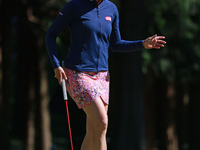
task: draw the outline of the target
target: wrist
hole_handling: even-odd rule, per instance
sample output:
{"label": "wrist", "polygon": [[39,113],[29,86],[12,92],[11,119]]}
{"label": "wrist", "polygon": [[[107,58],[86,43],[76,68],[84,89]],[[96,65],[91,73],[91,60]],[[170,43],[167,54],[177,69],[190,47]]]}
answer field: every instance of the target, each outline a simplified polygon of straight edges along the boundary
{"label": "wrist", "polygon": [[142,43],[143,46],[146,50],[145,44],[145,40],[143,40]]}
{"label": "wrist", "polygon": [[142,43],[144,48],[147,49],[148,49],[147,44],[146,42],[148,41],[144,40],[143,41]]}

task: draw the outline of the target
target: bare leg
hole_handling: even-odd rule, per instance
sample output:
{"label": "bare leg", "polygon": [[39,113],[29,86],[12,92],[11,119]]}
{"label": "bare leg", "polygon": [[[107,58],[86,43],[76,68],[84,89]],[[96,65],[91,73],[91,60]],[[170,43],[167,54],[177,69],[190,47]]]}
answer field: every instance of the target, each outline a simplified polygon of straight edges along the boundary
{"label": "bare leg", "polygon": [[[100,97],[97,99],[91,104],[83,109],[85,112],[87,116],[87,130],[86,135],[83,142],[81,149],[82,150],[107,150],[106,135],[108,123],[108,119],[107,112],[108,106],[105,104],[103,102]],[[92,149],[91,148],[92,146]]]}
{"label": "bare leg", "polygon": [[81,150],[92,150],[92,142],[93,128],[93,124],[92,123],[88,118],[87,116],[86,125],[86,134],[84,138],[83,142],[81,146]]}

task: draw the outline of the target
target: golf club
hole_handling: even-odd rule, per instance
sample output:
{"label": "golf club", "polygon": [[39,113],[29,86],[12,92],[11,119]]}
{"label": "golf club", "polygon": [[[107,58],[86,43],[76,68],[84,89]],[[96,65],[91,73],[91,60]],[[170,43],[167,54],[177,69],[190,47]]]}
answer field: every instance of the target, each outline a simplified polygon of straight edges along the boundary
{"label": "golf club", "polygon": [[[68,121],[69,133],[71,146],[71,150],[73,150],[73,145],[72,136],[70,122],[69,112],[68,108],[68,104],[67,100],[68,100],[66,87],[66,83],[64,78],[62,78],[62,84],[63,96],[66,106],[67,117]],[[64,68],[64,60],[62,63],[62,67]]]}

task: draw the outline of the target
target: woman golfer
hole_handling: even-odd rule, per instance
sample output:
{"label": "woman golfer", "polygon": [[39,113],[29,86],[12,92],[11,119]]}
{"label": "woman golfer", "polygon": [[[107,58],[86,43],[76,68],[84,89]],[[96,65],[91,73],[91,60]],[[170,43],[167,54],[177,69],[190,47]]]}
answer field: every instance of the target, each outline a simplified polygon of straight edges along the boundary
{"label": "woman golfer", "polygon": [[[83,109],[87,116],[86,127],[86,134],[81,147],[81,150],[107,150],[106,137],[108,122],[108,118],[107,114],[109,99],[109,83],[108,60],[108,51],[109,47],[116,52],[130,52],[143,49],[144,48],[149,49],[153,48],[160,49],[160,47],[164,47],[165,42],[163,39],[166,37],[155,35],[144,40],[130,41],[122,40],[120,35],[119,26],[119,18],[118,11],[115,5],[108,0],[73,0],[65,6],[53,22],[46,35],[46,44],[49,56],[57,79],[60,84],[62,78],[66,78],[66,87],[68,92],[76,103],[78,107]],[[57,57],[57,53],[56,38],[60,32],[64,30],[67,26],[70,29],[71,41],[68,55],[64,62],[65,67],[62,68]]]}

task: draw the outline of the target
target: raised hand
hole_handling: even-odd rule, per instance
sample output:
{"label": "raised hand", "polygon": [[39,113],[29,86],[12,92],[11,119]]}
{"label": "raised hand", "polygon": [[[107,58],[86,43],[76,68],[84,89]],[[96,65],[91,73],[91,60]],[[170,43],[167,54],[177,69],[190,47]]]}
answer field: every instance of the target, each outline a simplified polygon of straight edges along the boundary
{"label": "raised hand", "polygon": [[150,37],[149,37],[143,41],[143,44],[144,48],[149,49],[155,48],[156,49],[160,49],[162,46],[163,48],[165,43],[166,45],[166,41],[162,40],[165,39],[165,36],[157,36],[157,34],[154,35]]}

